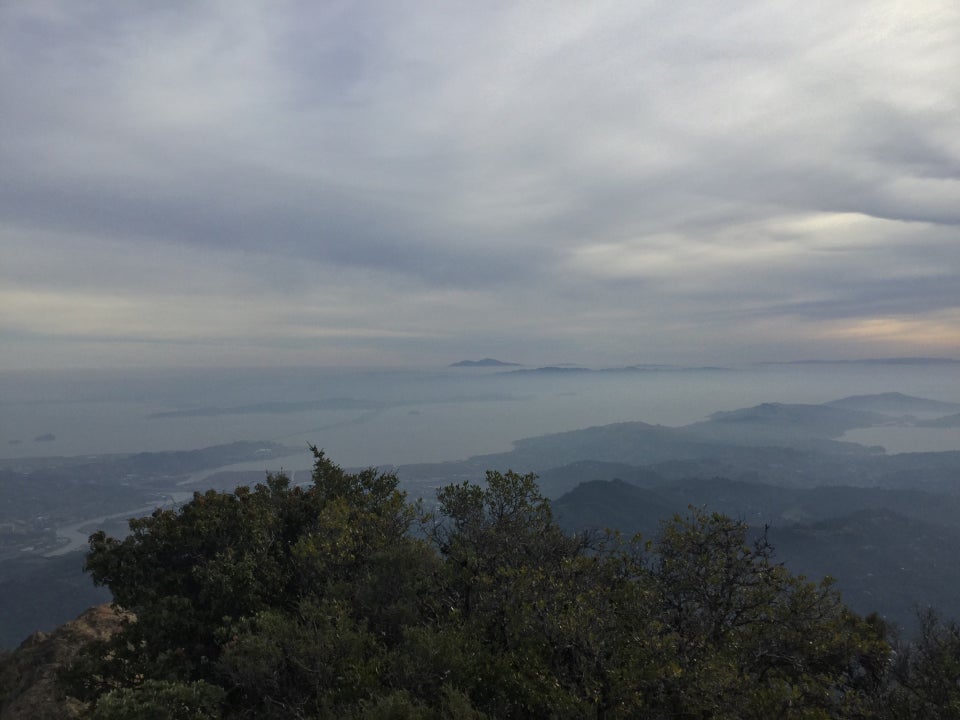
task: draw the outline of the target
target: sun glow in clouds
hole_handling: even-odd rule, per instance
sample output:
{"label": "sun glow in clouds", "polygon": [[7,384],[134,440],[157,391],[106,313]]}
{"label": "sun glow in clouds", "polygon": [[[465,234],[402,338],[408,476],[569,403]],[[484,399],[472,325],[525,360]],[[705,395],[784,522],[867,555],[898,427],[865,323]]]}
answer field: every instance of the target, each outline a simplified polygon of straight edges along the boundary
{"label": "sun glow in clouds", "polygon": [[960,308],[940,313],[935,317],[918,319],[882,317],[865,319],[848,322],[839,321],[824,329],[823,336],[832,339],[845,339],[885,346],[896,346],[905,349],[919,349],[923,352],[935,350],[944,351],[953,351],[960,341]]}

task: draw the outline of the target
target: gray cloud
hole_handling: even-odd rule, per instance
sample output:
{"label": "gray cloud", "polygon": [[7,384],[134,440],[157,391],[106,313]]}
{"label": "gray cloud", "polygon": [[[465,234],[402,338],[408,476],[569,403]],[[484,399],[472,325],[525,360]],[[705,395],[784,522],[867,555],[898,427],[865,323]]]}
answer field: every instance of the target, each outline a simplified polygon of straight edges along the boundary
{"label": "gray cloud", "polygon": [[[804,318],[796,342],[820,343],[804,355],[863,353],[862,323],[898,317],[905,347],[915,340],[908,327],[941,328],[943,354],[960,354],[959,300],[950,279],[960,265],[960,84],[952,79],[960,60],[960,9],[946,0],[839,7],[829,2],[635,3],[461,5],[428,8],[418,3],[173,3],[155,7],[51,1],[6,3],[0,10],[0,88],[4,94],[0,158],[0,330],[15,341],[20,364],[44,352],[56,338],[94,360],[99,339],[112,339],[102,362],[116,355],[117,342],[148,343],[212,344],[205,363],[231,342],[257,360],[275,346],[324,358],[333,337],[349,357],[421,362],[442,353],[499,347],[512,356],[575,353],[580,360],[679,361],[779,353],[775,318]],[[658,357],[636,357],[640,338],[653,339]],[[876,342],[877,353],[899,349],[892,331]],[[819,331],[814,323],[851,322],[850,346],[843,325]]]}

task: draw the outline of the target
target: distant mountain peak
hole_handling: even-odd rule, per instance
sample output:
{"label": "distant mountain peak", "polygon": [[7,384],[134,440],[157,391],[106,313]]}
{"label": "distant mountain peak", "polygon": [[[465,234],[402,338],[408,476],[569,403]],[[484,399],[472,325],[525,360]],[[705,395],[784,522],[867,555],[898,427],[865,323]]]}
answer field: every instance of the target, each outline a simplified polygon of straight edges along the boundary
{"label": "distant mountain peak", "polygon": [[520,366],[520,363],[508,362],[499,360],[492,358],[485,358],[478,360],[462,360],[451,364],[449,367],[513,367]]}
{"label": "distant mountain peak", "polygon": [[960,410],[960,404],[952,402],[915,397],[896,392],[887,392],[878,394],[850,396],[829,402],[824,405],[835,407],[880,412],[907,412],[922,411],[930,412]]}

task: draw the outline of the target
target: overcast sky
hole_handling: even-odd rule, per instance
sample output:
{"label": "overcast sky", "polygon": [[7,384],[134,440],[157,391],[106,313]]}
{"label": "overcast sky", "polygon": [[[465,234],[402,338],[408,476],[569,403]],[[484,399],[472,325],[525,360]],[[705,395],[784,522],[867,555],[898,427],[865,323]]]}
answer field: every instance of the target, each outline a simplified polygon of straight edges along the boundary
{"label": "overcast sky", "polygon": [[0,368],[153,365],[435,365],[487,355],[530,364],[566,362],[603,366],[653,362],[692,364],[813,358],[960,355],[960,3],[955,0],[727,0],[591,2],[132,2],[5,0],[0,5]]}

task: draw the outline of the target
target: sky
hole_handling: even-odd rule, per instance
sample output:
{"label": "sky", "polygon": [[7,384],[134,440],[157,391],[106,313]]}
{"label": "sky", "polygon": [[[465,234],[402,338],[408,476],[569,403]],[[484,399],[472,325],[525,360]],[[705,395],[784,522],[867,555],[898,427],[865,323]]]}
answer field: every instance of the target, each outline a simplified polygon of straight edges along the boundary
{"label": "sky", "polygon": [[826,358],[960,356],[960,4],[954,0],[781,0],[574,2],[325,2],[4,0],[0,5],[0,369],[153,366],[417,366],[490,356],[533,365],[568,362],[600,367],[644,363],[710,364]]}

